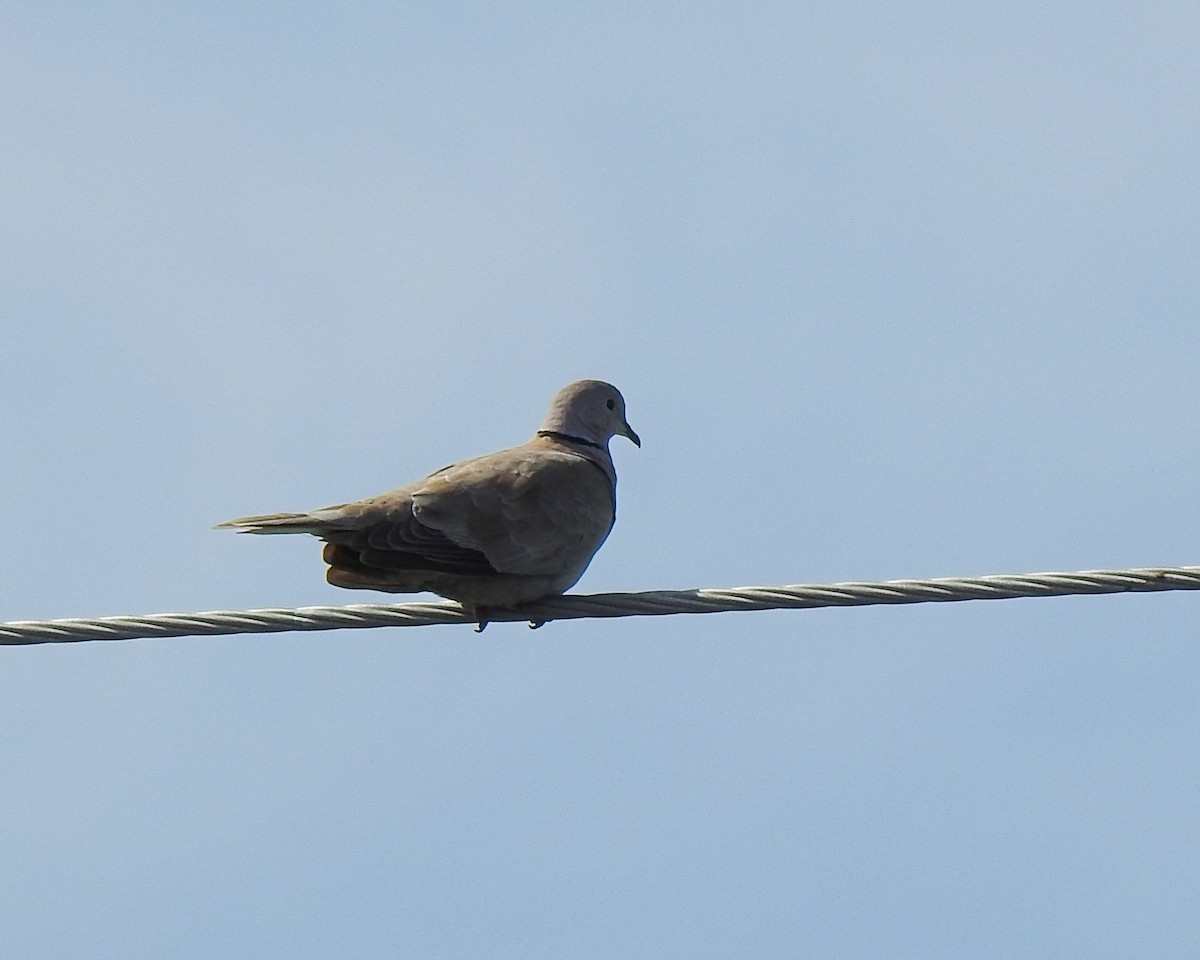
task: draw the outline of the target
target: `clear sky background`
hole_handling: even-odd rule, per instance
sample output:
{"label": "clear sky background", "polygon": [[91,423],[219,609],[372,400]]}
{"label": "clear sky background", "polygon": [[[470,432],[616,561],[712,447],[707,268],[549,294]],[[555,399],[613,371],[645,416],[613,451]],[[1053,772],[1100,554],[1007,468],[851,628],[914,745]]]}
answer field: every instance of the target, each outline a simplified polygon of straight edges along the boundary
{"label": "clear sky background", "polygon": [[[15,5],[0,32],[0,285],[4,549],[0,620],[370,601],[325,585],[316,541],[211,531],[232,515],[317,506],[377,493],[452,461],[526,440],[556,388],[584,376],[619,385],[645,447],[612,443],[621,480],[618,526],[576,589],[594,592],[1200,563],[1196,374],[1200,337],[1200,11],[1191,3],[699,3],[101,3]],[[492,626],[80,644],[0,650],[0,953],[23,958],[1189,957],[1200,955],[1200,596],[1167,594],[865,609]]]}

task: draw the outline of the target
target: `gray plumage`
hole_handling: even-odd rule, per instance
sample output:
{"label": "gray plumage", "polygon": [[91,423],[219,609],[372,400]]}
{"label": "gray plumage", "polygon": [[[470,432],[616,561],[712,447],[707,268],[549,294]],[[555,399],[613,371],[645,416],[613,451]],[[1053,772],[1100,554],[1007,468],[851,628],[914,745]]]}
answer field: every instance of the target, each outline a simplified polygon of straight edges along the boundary
{"label": "gray plumage", "polygon": [[506,608],[564,592],[578,581],[615,521],[616,474],[607,444],[613,435],[623,435],[640,447],[640,440],[626,420],[624,399],[616,388],[602,381],[582,380],[559,390],[537,435],[526,444],[448,466],[421,480],[372,498],[310,511],[238,518],[217,526],[255,534],[306,533],[326,541],[327,580],[335,586],[399,593],[429,591],[460,602],[473,611],[477,606]]}

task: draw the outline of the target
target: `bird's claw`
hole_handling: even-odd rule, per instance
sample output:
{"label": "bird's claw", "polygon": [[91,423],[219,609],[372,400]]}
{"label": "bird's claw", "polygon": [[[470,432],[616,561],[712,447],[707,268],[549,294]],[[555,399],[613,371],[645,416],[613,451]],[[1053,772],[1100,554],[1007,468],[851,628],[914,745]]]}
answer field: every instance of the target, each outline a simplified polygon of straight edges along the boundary
{"label": "bird's claw", "polygon": [[[476,606],[468,610],[464,608],[469,617],[477,618],[475,629],[476,634],[483,632],[489,624],[488,612],[484,607]],[[531,619],[528,624],[530,629],[538,629],[547,623],[549,620],[533,620]]]}

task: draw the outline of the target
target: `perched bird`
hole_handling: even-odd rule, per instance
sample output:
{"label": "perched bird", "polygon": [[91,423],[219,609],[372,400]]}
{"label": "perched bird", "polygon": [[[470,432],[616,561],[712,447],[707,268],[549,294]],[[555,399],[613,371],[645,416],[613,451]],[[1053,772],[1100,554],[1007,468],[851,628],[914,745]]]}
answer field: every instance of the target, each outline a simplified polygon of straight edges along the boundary
{"label": "perched bird", "polygon": [[623,397],[612,384],[582,379],[558,391],[536,436],[522,445],[447,466],[419,481],[364,500],[297,513],[283,513],[239,518],[217,525],[249,534],[311,534],[323,540],[328,582],[339,587],[401,593],[429,591],[462,603],[472,617],[480,607],[508,608],[563,592],[576,583],[612,528],[615,518],[616,474],[607,444],[614,435],[624,436],[640,447],[640,439],[627,422]]}

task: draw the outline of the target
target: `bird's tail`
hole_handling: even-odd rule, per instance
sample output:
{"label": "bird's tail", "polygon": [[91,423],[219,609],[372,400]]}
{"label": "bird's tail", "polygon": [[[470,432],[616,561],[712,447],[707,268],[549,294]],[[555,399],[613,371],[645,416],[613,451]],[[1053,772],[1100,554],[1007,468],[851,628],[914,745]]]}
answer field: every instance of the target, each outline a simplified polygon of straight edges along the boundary
{"label": "bird's tail", "polygon": [[237,518],[216,525],[213,529],[233,529],[241,533],[266,534],[302,534],[307,533],[318,534],[328,528],[328,521],[324,521],[306,513],[278,513]]}

